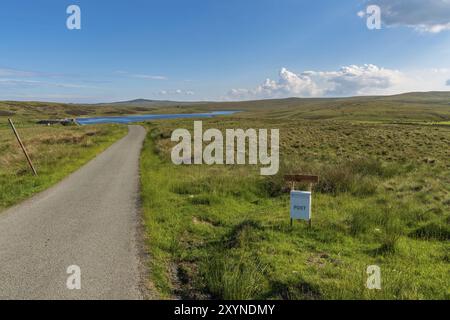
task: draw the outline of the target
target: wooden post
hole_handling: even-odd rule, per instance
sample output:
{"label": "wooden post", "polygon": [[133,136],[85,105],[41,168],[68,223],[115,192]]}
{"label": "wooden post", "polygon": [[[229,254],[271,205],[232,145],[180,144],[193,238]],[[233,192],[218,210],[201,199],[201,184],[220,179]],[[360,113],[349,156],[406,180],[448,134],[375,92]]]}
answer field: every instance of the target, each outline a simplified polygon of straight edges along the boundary
{"label": "wooden post", "polygon": [[[291,186],[291,191],[295,190],[295,183],[293,180]],[[290,226],[293,227],[293,220],[294,219],[290,218]]]}
{"label": "wooden post", "polygon": [[34,175],[37,176],[37,173],[27,152],[14,125],[11,119],[8,119],[10,125],[18,141],[21,148],[25,155],[29,165],[32,170]]}
{"label": "wooden post", "polygon": [[[308,222],[309,228],[313,227],[312,226],[312,214],[311,212],[311,216]],[[309,183],[309,190],[312,194],[312,183]],[[312,209],[311,210],[312,212]]]}

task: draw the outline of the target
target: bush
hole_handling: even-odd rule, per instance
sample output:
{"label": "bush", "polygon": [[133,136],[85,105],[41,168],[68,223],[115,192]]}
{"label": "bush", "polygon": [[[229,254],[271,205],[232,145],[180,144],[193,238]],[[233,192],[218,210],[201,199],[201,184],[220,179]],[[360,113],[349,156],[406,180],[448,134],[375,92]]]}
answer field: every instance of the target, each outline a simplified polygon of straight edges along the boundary
{"label": "bush", "polygon": [[266,177],[259,183],[259,187],[261,191],[261,193],[270,197],[276,197],[280,196],[289,192],[290,188],[284,178],[285,175],[290,174],[294,172],[293,165],[284,163],[280,168],[278,174]]}
{"label": "bush", "polygon": [[328,167],[323,170],[320,175],[319,183],[315,186],[315,190],[323,193],[327,193],[336,194],[342,192],[347,192],[351,190],[354,186],[355,182],[355,176],[350,167],[343,165],[335,165],[337,166]]}
{"label": "bush", "polygon": [[386,175],[385,169],[380,161],[372,159],[357,159],[322,168],[320,174],[320,181],[315,190],[325,193],[338,194],[338,193],[349,192],[357,196],[368,196],[376,193],[378,182],[376,177],[382,177]]}

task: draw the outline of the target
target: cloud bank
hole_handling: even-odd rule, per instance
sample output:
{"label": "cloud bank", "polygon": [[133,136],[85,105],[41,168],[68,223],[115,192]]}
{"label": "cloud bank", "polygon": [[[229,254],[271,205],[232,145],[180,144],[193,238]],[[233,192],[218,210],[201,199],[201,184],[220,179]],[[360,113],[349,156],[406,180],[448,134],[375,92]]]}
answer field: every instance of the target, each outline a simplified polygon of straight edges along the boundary
{"label": "cloud bank", "polygon": [[38,75],[38,74],[34,72],[18,70],[5,68],[0,68],[0,77],[33,77]]}
{"label": "cloud bank", "polygon": [[450,30],[450,0],[373,0],[367,1],[367,0],[363,2],[367,5],[371,4],[378,5],[381,9],[381,15],[383,23],[387,26],[403,26],[410,27],[422,32],[437,33],[447,30]]}
{"label": "cloud bank", "polygon": [[233,98],[281,98],[293,96],[306,97],[339,96],[347,96],[377,94],[383,93],[385,90],[401,83],[403,76],[399,71],[381,68],[371,64],[366,64],[361,66],[353,65],[343,67],[336,71],[306,71],[299,74],[290,71],[285,68],[281,68],[278,81],[266,79],[264,83],[258,86],[254,89],[232,89],[229,94]]}
{"label": "cloud bank", "polygon": [[450,75],[450,69],[430,69],[405,72],[384,68],[371,64],[345,66],[336,71],[307,71],[297,74],[285,68],[280,69],[278,80],[267,79],[260,85],[252,89],[239,88],[231,90],[228,95],[230,100],[264,99],[294,97],[336,97],[370,95],[383,95],[394,94],[411,91],[421,91],[446,90],[445,83],[450,84],[447,80]]}

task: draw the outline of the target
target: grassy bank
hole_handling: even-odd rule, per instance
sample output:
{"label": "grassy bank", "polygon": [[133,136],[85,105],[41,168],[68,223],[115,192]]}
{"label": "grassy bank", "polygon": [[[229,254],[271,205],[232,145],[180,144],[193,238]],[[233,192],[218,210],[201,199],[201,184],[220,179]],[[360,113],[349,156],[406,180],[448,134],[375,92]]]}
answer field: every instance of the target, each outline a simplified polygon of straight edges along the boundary
{"label": "grassy bank", "polygon": [[16,122],[16,126],[38,172],[38,176],[34,177],[31,173],[25,158],[10,128],[4,122],[0,129],[0,210],[10,206],[26,198],[51,186],[86,163],[113,143],[126,134],[127,130],[126,126],[110,125],[88,126],[84,127],[40,126],[30,124],[25,120],[24,122]]}
{"label": "grassy bank", "polygon": [[[151,279],[164,297],[242,299],[450,299],[449,278],[450,167],[449,162],[450,129],[445,127],[343,122],[276,119],[254,120],[235,116],[230,118],[203,120],[204,128],[280,128],[282,168],[276,177],[261,177],[257,168],[246,166],[174,166],[170,160],[170,133],[175,128],[192,128],[192,120],[168,121],[150,125],[141,160],[142,195],[151,259]],[[321,183],[315,187],[313,202],[313,227],[309,230],[305,223],[297,222],[292,229],[289,225],[289,198],[281,176],[289,172],[315,173],[321,175]],[[382,290],[366,290],[366,268],[370,265],[381,266]]]}

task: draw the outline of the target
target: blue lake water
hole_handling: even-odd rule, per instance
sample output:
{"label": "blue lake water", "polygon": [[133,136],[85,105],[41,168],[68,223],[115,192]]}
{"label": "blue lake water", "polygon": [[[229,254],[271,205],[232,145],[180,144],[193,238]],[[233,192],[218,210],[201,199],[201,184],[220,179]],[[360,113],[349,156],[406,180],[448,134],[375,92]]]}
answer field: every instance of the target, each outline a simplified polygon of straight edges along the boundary
{"label": "blue lake water", "polygon": [[216,112],[202,113],[180,114],[157,114],[139,115],[125,116],[103,117],[81,118],[76,119],[79,124],[84,125],[96,124],[117,123],[125,123],[139,122],[151,120],[168,119],[196,118],[209,118],[217,116],[226,115],[230,115],[240,111],[214,111]]}

